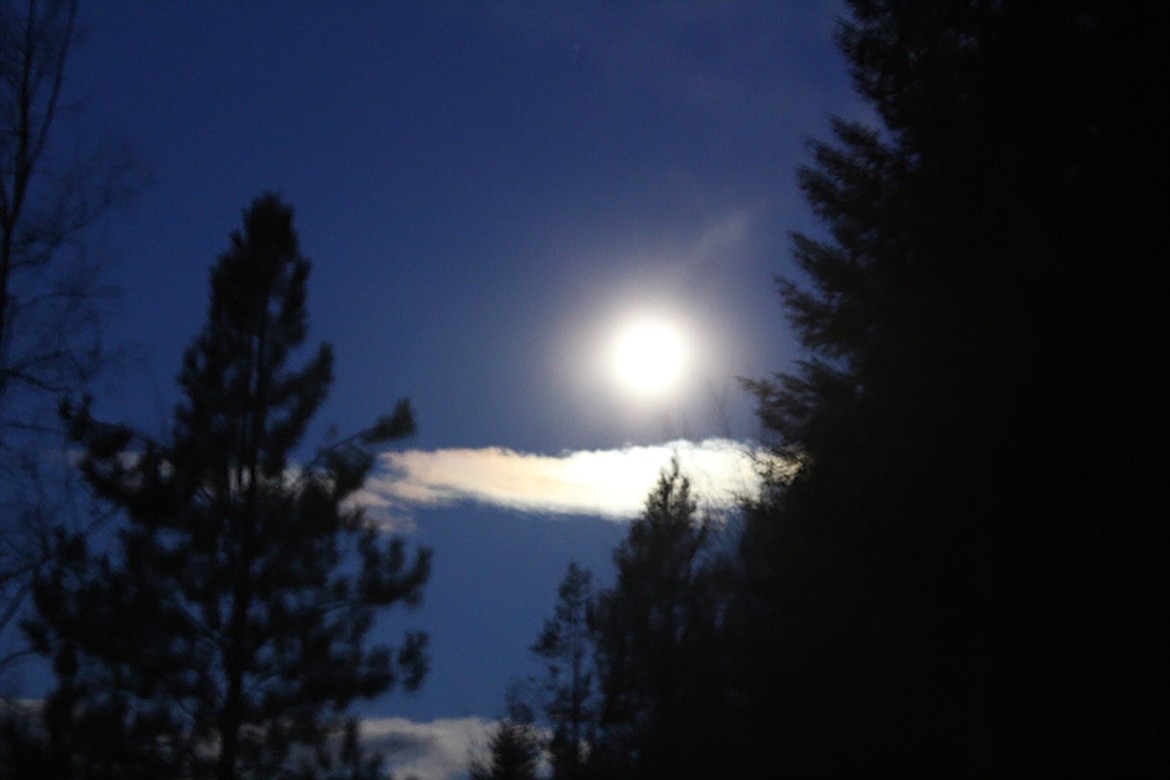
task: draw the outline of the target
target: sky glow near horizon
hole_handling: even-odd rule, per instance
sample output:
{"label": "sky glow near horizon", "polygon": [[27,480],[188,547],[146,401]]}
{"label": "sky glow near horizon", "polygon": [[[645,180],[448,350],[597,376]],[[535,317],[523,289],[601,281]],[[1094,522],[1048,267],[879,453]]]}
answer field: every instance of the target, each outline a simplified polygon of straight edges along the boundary
{"label": "sky glow near horizon", "polygon": [[556,455],[524,453],[501,447],[444,449],[432,451],[414,450],[384,453],[374,473],[355,500],[392,527],[400,528],[402,519],[416,509],[472,502],[525,513],[560,515],[592,515],[616,521],[630,520],[641,513],[647,496],[671,458],[676,456],[701,506],[717,511],[732,508],[740,497],[750,494],[759,484],[755,460],[762,455],[754,446],[733,440],[712,438],[697,442],[679,440],[651,446],[630,446],[617,449],[566,452]]}

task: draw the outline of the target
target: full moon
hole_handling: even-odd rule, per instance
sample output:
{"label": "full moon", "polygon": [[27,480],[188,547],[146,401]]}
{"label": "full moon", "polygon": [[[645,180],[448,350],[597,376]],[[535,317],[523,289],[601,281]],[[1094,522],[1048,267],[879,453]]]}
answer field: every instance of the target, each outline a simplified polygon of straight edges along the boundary
{"label": "full moon", "polygon": [[667,390],[678,380],[686,361],[686,348],[678,330],[659,320],[644,320],[629,325],[620,332],[614,344],[612,355],[613,368],[620,383],[628,390],[638,395],[649,396],[659,395]]}

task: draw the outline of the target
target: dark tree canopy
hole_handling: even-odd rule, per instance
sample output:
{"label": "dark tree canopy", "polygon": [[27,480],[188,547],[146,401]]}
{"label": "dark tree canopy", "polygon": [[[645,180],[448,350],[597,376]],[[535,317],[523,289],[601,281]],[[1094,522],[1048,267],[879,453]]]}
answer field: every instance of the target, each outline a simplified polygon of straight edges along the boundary
{"label": "dark tree canopy", "polygon": [[1158,228],[1167,147],[1154,112],[1167,93],[1163,14],[1153,3],[895,2],[856,0],[838,38],[859,89],[879,113],[882,129],[836,120],[831,141],[812,143],[813,163],[799,174],[807,198],[828,229],[826,237],[794,236],[795,255],[806,277],[781,282],[782,298],[808,353],[798,371],[756,384],[762,420],[801,469],[750,509],[742,559],[750,591],[742,606],[745,635],[768,639],[744,655],[769,692],[750,719],[775,739],[776,764],[811,772],[851,774],[876,765],[911,774],[1134,773],[1167,760],[1151,711],[1166,711],[1147,689],[1156,666],[1148,632],[1159,620],[1165,525],[1156,513],[1165,496],[1164,414],[1157,409],[1166,387],[1143,367],[1168,344],[1162,292],[1169,288]]}
{"label": "dark tree canopy", "polygon": [[409,558],[401,539],[388,538],[348,501],[373,466],[371,446],[413,431],[412,411],[405,401],[369,430],[321,449],[304,465],[291,457],[332,380],[332,351],[322,344],[298,367],[293,360],[307,338],[306,290],[310,264],[300,253],[290,208],[272,194],[255,199],[212,272],[208,322],[187,353],[179,380],[183,395],[170,440],[161,443],[91,418],[88,406],[64,409],[72,437],[85,449],[80,468],[94,493],[120,510],[124,518],[112,550],[95,555],[82,539],[61,535],[62,554],[35,590],[39,616],[26,627],[37,649],[52,661],[58,684],[44,707],[53,767],[61,776],[262,778],[282,776],[328,776],[363,764],[354,740],[342,740],[349,703],[381,694],[398,684],[416,688],[426,672],[425,635],[409,633],[398,650],[366,644],[378,610],[395,603],[417,604],[429,571],[429,550]]}

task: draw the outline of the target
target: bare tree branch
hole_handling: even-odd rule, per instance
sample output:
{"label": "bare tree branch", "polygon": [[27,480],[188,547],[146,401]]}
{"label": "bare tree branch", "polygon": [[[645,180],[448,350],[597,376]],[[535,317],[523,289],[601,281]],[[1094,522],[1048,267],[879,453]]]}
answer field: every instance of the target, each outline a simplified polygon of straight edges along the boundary
{"label": "bare tree branch", "polygon": [[[62,110],[66,70],[78,25],[78,0],[0,0],[0,639],[17,624],[32,580],[51,557],[53,533],[62,526],[81,533],[102,516],[79,511],[71,495],[73,467],[66,456],[56,409],[61,397],[80,394],[103,365],[105,355],[100,337],[98,270],[81,249],[86,229],[142,188],[147,179],[127,152],[96,147],[79,155],[56,154],[54,140]],[[0,673],[25,654],[15,646],[0,659]]]}

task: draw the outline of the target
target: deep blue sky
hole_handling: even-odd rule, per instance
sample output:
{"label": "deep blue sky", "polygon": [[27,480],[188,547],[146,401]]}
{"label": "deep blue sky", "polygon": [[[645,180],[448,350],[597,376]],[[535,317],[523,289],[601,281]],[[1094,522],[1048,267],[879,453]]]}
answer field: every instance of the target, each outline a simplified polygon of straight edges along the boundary
{"label": "deep blue sky", "polygon": [[[127,141],[154,180],[129,208],[112,214],[89,237],[90,252],[107,261],[106,280],[119,288],[107,341],[127,352],[119,371],[98,389],[98,413],[159,431],[176,398],[173,377],[205,314],[207,273],[253,196],[274,189],[295,206],[303,250],[315,263],[309,291],[314,338],[334,342],[337,380],[310,439],[332,424],[356,430],[406,395],[416,403],[421,430],[409,446],[422,451],[497,447],[548,455],[719,435],[745,440],[757,434],[750,403],[733,379],[781,370],[795,354],[770,278],[791,270],[786,232],[815,226],[797,188],[794,170],[805,159],[804,138],[825,135],[828,115],[859,112],[831,38],[838,3],[817,0],[765,3],[607,3],[143,2],[86,3],[83,37],[70,64],[68,92],[79,111],[70,121],[88,139]],[[508,677],[526,671],[525,650],[552,606],[556,583],[571,556],[604,570],[622,524],[581,515],[555,517],[466,502],[411,510],[415,538],[436,548],[435,571],[422,610],[386,621],[392,633],[412,624],[431,629],[435,664],[423,693],[377,702],[370,711],[414,718],[497,714]],[[598,365],[597,353],[621,319],[652,309],[684,322],[697,357],[678,393],[655,402],[631,400]]]}

